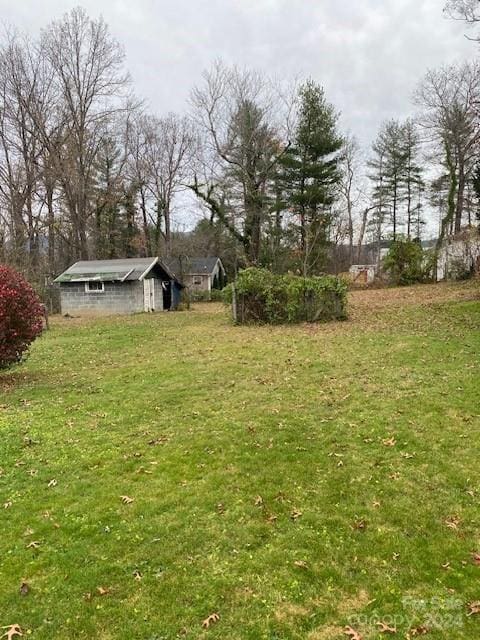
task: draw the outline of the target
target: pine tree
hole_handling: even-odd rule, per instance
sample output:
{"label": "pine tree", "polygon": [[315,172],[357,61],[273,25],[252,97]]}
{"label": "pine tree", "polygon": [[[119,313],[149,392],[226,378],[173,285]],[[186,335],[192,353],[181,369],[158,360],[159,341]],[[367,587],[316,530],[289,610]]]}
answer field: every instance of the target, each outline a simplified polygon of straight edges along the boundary
{"label": "pine tree", "polygon": [[338,116],[333,106],[326,101],[323,88],[310,79],[299,89],[299,107],[298,120],[293,143],[281,159],[281,166],[286,204],[293,215],[293,223],[299,235],[299,252],[303,274],[308,275],[319,271],[325,258],[325,250],[328,240],[328,232],[331,219],[331,206],[334,200],[335,189],[340,179],[339,162],[339,152],[344,141],[337,131]]}
{"label": "pine tree", "polygon": [[419,197],[423,190],[422,169],[419,162],[420,144],[413,122],[409,120],[403,123],[393,120],[382,125],[376,140],[372,146],[373,156],[368,164],[373,185],[372,193],[374,217],[373,222],[376,228],[376,238],[379,243],[385,235],[385,226],[390,231],[393,241],[404,231],[409,239],[420,227],[421,202]]}
{"label": "pine tree", "polygon": [[419,162],[420,150],[420,140],[414,124],[409,118],[401,128],[401,143],[403,148],[404,164],[403,180],[405,188],[406,198],[406,218],[407,224],[406,235],[409,240],[414,233],[418,237],[420,237],[422,201],[422,196],[424,188],[424,182],[422,178],[423,169]]}

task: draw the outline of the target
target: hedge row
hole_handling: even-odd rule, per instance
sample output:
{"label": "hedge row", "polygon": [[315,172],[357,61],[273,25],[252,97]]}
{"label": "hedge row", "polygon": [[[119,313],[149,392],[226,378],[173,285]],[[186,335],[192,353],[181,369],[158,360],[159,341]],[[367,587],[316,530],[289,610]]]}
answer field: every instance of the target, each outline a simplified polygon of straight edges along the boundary
{"label": "hedge row", "polygon": [[235,283],[224,290],[224,300],[233,305],[234,320],[240,324],[258,323],[269,324],[277,324],[307,322],[318,322],[346,318],[347,284],[335,276],[310,277],[306,278],[292,275],[277,275],[265,269],[249,268],[239,273]]}

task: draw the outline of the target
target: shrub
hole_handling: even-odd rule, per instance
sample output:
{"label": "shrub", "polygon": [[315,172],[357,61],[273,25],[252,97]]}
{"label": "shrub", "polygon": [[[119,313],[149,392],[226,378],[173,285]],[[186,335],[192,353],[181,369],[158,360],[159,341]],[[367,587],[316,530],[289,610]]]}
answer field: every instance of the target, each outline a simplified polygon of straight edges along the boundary
{"label": "shrub", "polygon": [[421,245],[418,240],[412,240],[405,238],[401,238],[392,242],[388,253],[383,262],[383,268],[388,274],[393,283],[399,285],[408,285],[424,281],[426,275],[424,265],[424,253]]}
{"label": "shrub", "polygon": [[218,289],[211,289],[211,291],[205,290],[196,290],[192,289],[190,292],[190,297],[192,301],[197,302],[217,302],[223,300],[222,291]]}
{"label": "shrub", "polygon": [[29,284],[22,276],[12,269],[0,264],[0,369],[4,369],[17,362],[21,361],[28,351],[29,344],[42,333],[44,310],[37,295]]}
{"label": "shrub", "polygon": [[311,277],[307,278],[291,275],[276,275],[265,269],[249,268],[239,273],[235,285],[230,285],[223,291],[224,301],[228,303],[233,302],[233,294],[235,290],[236,304],[236,321],[240,323],[263,323],[274,324],[325,321],[335,319],[342,319],[346,317],[345,308],[347,289],[346,283],[334,276]]}

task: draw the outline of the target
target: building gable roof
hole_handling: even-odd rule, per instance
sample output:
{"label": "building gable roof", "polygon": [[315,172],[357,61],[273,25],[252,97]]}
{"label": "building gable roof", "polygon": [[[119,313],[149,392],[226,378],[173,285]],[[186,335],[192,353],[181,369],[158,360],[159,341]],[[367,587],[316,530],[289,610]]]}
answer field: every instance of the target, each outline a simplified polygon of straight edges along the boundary
{"label": "building gable roof", "polygon": [[224,271],[220,258],[216,256],[210,256],[208,257],[195,257],[173,258],[166,261],[166,263],[172,273],[181,279],[184,275],[211,275],[219,261],[222,269]]}
{"label": "building gable roof", "polygon": [[80,261],[75,263],[53,281],[58,283],[75,282],[86,282],[90,281],[109,282],[115,281],[119,282],[143,280],[150,271],[156,267],[161,268],[168,277],[175,278],[169,269],[155,257],[149,257],[145,258],[132,258],[105,260],[98,260]]}

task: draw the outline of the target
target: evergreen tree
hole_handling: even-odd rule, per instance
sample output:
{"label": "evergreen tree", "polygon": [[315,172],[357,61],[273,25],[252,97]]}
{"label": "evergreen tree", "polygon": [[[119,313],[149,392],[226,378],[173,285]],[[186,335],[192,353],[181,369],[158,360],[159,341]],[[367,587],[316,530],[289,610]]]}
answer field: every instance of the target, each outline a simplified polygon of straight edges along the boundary
{"label": "evergreen tree", "polygon": [[422,196],[424,188],[424,182],[422,178],[423,169],[419,161],[420,151],[420,141],[418,133],[412,120],[408,119],[401,128],[401,144],[403,148],[404,165],[403,176],[404,187],[405,187],[407,238],[411,239],[413,235],[420,238],[420,230],[422,223],[421,215],[422,207]]}
{"label": "evergreen tree", "polygon": [[343,141],[337,130],[338,116],[333,106],[326,101],[323,88],[310,79],[299,89],[299,107],[298,120],[293,143],[281,159],[281,166],[286,204],[293,215],[293,223],[299,235],[299,253],[303,275],[307,275],[320,271],[324,261],[331,215],[331,207],[334,201],[335,190],[340,178],[339,163],[340,159],[339,154]]}
{"label": "evergreen tree", "polygon": [[122,232],[120,226],[120,206],[122,197],[121,180],[121,160],[122,152],[113,137],[105,137],[99,146],[95,165],[94,206],[94,228],[93,235],[94,251],[96,259],[104,259],[121,257],[120,243]]}
{"label": "evergreen tree", "polygon": [[374,213],[372,222],[376,231],[376,239],[379,244],[386,235],[387,229],[394,241],[403,231],[410,238],[418,233],[421,223],[421,195],[423,191],[422,168],[419,161],[420,149],[420,141],[413,123],[410,119],[403,123],[393,120],[383,124],[372,147],[373,155],[368,164],[370,171],[369,176],[373,183],[372,196]]}

